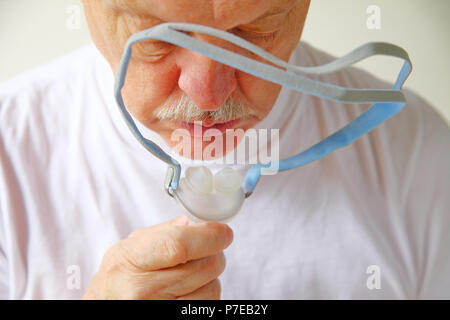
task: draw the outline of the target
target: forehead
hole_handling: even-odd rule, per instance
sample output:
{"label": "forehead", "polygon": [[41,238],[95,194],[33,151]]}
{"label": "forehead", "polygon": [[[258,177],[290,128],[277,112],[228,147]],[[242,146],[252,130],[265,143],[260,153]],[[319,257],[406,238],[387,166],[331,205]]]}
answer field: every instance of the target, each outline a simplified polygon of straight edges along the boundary
{"label": "forehead", "polygon": [[108,4],[115,9],[139,16],[146,17],[146,16],[169,22],[184,22],[201,24],[211,26],[218,28],[228,29],[240,24],[248,23],[263,16],[286,12],[297,4],[300,0],[138,0],[134,1],[120,0],[108,0]]}

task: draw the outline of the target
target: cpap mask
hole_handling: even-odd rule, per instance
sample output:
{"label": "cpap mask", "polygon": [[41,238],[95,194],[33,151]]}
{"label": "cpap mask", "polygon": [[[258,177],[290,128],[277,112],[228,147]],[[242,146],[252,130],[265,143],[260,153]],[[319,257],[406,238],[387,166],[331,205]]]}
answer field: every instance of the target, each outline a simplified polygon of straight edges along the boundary
{"label": "cpap mask", "polygon": [[[261,176],[274,168],[278,171],[293,169],[322,158],[334,151],[350,144],[400,111],[405,105],[406,101],[401,89],[413,66],[406,51],[399,47],[388,43],[368,43],[340,58],[321,66],[305,67],[292,65],[272,55],[255,45],[230,33],[201,25],[185,23],[164,23],[132,35],[127,41],[115,80],[115,98],[128,127],[145,149],[168,165],[164,187],[168,194],[176,199],[193,221],[211,221],[228,222],[239,212],[245,199],[252,194]],[[373,104],[370,108],[344,127],[301,153],[273,163],[258,163],[250,167],[243,180],[239,173],[230,168],[225,168],[214,175],[205,167],[189,167],[185,172],[185,177],[180,180],[181,165],[153,142],[143,137],[132,118],[125,107],[121,93],[132,51],[133,44],[150,39],[158,39],[194,51],[231,67],[289,88],[326,99],[353,104]],[[326,74],[341,70],[364,59],[375,55],[384,55],[401,58],[404,63],[392,90],[346,88],[309,79],[304,76]],[[285,70],[263,63],[196,39],[185,32],[200,33],[220,38],[259,56]]]}

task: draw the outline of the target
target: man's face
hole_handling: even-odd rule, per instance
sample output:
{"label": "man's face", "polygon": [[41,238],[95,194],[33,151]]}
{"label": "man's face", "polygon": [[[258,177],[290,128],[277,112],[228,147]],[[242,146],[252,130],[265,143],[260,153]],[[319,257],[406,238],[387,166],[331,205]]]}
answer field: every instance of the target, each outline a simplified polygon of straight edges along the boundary
{"label": "man's face", "polygon": [[[122,91],[124,101],[130,113],[143,124],[160,135],[171,148],[178,142],[170,140],[173,130],[183,128],[192,133],[194,121],[202,121],[204,131],[209,128],[214,128],[223,132],[227,129],[241,129],[246,130],[254,126],[269,113],[280,91],[280,86],[222,64],[195,52],[156,40],[147,40],[134,45],[132,58],[128,70],[125,85]],[[134,33],[165,22],[182,22],[199,24],[230,32],[262,48],[281,59],[287,61],[299,41],[308,9],[310,0],[139,0],[135,1],[117,0],[106,0],[102,1],[84,0],[84,7],[92,38],[96,45],[111,65],[112,69],[116,74],[126,40]],[[201,34],[192,34],[193,37],[263,62],[264,60],[223,40]],[[204,141],[203,137],[193,136],[190,138]],[[203,149],[210,142],[202,142]]]}

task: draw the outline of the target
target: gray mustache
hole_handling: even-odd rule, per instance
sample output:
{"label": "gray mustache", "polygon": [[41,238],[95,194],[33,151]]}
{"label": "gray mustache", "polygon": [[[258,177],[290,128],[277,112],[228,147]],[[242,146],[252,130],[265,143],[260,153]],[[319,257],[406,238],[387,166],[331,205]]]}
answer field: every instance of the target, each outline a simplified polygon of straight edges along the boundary
{"label": "gray mustache", "polygon": [[249,108],[245,106],[242,102],[229,97],[219,109],[212,111],[204,111],[200,109],[188,95],[184,94],[177,102],[166,102],[154,111],[154,115],[160,120],[171,120],[188,122],[212,120],[215,121],[230,121],[239,118],[247,118],[252,116],[253,114]]}

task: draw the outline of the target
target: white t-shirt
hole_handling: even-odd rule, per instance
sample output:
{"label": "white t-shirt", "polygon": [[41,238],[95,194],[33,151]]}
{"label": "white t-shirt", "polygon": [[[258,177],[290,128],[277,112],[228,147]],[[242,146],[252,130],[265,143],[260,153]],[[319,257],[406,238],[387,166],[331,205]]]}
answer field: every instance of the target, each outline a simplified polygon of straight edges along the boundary
{"label": "white t-shirt", "polygon": [[[247,199],[239,215],[229,224],[234,232],[234,241],[226,251],[227,265],[221,277],[223,299],[305,299],[328,298],[334,299],[361,298],[371,299],[450,298],[450,130],[428,103],[407,89],[408,104],[402,112],[353,144],[323,159],[297,169],[262,177],[252,196]],[[180,215],[183,211],[163,189],[166,165],[147,152],[133,137],[120,116],[113,98],[113,73],[95,46],[91,45],[0,85],[0,297],[16,299],[61,299],[82,297],[108,248],[137,228],[158,224]],[[280,150],[282,158],[297,153],[340,128],[361,113],[368,106],[340,104],[283,88],[271,113],[258,127],[280,129]],[[311,77],[348,87],[388,88],[392,86],[358,69],[352,68],[332,75]],[[333,58],[302,42],[289,60],[298,65],[312,66],[329,62]],[[147,130],[145,134],[167,148],[157,135]]]}

